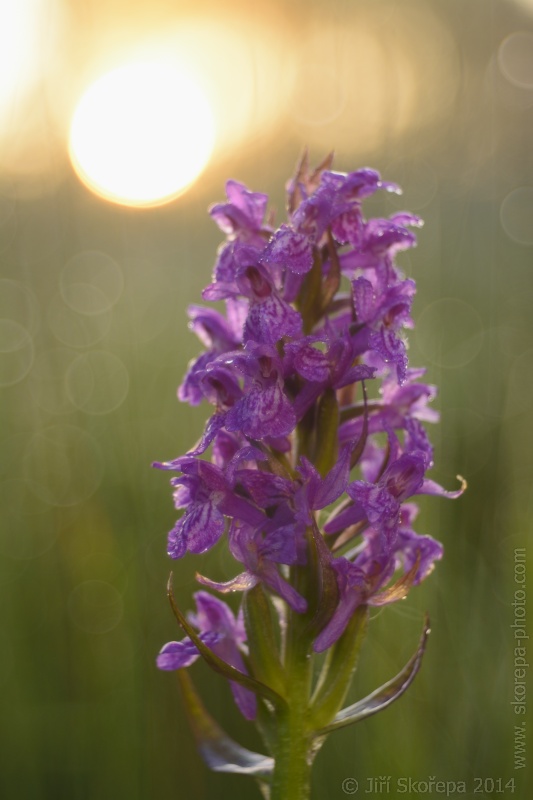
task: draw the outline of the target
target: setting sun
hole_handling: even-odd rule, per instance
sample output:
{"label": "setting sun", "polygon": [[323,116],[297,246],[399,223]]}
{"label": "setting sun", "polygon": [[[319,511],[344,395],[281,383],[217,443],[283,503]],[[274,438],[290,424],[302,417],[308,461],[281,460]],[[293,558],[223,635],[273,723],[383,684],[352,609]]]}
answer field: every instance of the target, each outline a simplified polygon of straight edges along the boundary
{"label": "setting sun", "polygon": [[166,63],[149,62],[125,65],[103,76],[90,86],[79,102],[73,117],[70,133],[70,148],[71,160],[78,175],[91,190],[111,201],[129,206],[149,206],[167,202],[183,192],[199,175],[205,167],[211,154],[215,137],[213,116],[201,89],[189,76]]}

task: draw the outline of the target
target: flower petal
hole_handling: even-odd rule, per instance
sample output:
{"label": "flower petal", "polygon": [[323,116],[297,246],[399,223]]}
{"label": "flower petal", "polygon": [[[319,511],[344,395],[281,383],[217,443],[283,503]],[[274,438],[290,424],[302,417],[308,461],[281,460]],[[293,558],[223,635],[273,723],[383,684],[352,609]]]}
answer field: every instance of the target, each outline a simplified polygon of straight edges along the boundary
{"label": "flower petal", "polygon": [[450,499],[455,499],[461,496],[467,488],[467,481],[458,474],[457,478],[461,483],[461,488],[455,491],[448,491],[446,490],[436,482],[427,479],[423,481],[421,488],[418,490],[417,494],[425,494],[446,497]]}
{"label": "flower petal", "polygon": [[261,344],[275,345],[283,336],[296,336],[301,331],[302,325],[300,314],[274,292],[261,302],[252,302],[244,327],[243,338],[244,342],[251,340]]}
{"label": "flower petal", "polygon": [[293,230],[290,226],[282,225],[273,235],[261,257],[262,263],[282,265],[295,274],[305,274],[311,269],[313,262],[312,246],[306,236]]}
{"label": "flower petal", "polygon": [[225,526],[225,522],[223,514],[216,507],[213,503],[204,503],[193,506],[181,519],[182,525],[181,533],[187,540],[187,549],[191,552],[197,554],[204,552],[214,546],[223,533]]}
{"label": "flower petal", "polygon": [[253,776],[262,781],[266,782],[270,780],[274,765],[273,759],[267,756],[247,750],[239,745],[224,732],[206,710],[201,701],[188,674],[181,671],[178,676],[187,715],[201,755],[207,766],[213,771],[242,774]]}
{"label": "flower petal", "polygon": [[298,613],[305,613],[307,609],[307,602],[286,580],[281,577],[276,567],[271,563],[267,562],[261,570],[259,574],[264,583],[277,594],[284,599],[291,608]]}
{"label": "flower petal", "polygon": [[[196,661],[200,654],[196,646],[188,636],[179,642],[170,642],[164,645],[157,657],[157,667],[162,670],[171,671],[187,667]],[[221,639],[221,634],[213,632],[207,632],[199,635],[201,639],[207,646],[211,647]]]}
{"label": "flower petal", "polygon": [[256,389],[251,391],[229,411],[226,420],[226,428],[231,431],[239,431],[253,439],[260,440],[266,437],[274,437],[283,436],[291,433],[296,424],[294,411],[280,384],[277,382],[262,389]]}
{"label": "flower petal", "polygon": [[236,591],[245,591],[253,587],[259,582],[259,578],[248,571],[241,573],[231,580],[224,582],[216,582],[196,572],[196,578],[199,583],[224,594]]}

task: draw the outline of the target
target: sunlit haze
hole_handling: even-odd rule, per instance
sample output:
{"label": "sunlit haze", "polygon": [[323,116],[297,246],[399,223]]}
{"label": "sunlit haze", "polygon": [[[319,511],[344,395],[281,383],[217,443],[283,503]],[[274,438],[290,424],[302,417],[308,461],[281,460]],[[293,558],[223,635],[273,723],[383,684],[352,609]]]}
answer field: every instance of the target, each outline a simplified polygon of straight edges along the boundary
{"label": "sunlit haze", "polygon": [[44,5],[43,0],[17,0],[17,2],[0,2],[0,115],[12,111],[13,104],[20,101],[21,94],[35,77],[35,69],[40,53],[39,32],[43,22]]}
{"label": "sunlit haze", "polygon": [[116,203],[135,206],[155,205],[169,201],[182,192],[195,180],[206,166],[212,151],[215,135],[213,116],[200,87],[187,75],[168,63],[147,62],[124,65],[103,76],[90,86],[81,99],[74,114],[70,131],[70,151],[72,162],[79,176],[93,191]]}

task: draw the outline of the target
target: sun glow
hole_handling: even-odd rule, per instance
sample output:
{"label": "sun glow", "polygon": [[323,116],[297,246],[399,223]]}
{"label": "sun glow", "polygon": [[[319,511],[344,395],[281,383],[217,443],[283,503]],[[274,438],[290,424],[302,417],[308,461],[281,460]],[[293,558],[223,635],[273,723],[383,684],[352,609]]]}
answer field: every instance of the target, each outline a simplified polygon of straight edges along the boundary
{"label": "sun glow", "polygon": [[123,205],[142,206],[158,205],[172,200],[192,184],[206,166],[214,146],[215,132],[212,112],[199,86],[184,72],[165,62],[141,62],[122,66],[104,75],[91,85],[80,100],[73,117],[70,132],[70,152],[72,163],[81,180],[93,191],[109,200]]}
{"label": "sun glow", "polygon": [[0,3],[0,109],[2,113],[12,111],[12,107],[36,77],[37,67],[40,52],[39,27],[42,23],[44,3],[40,0],[20,0],[15,3]]}

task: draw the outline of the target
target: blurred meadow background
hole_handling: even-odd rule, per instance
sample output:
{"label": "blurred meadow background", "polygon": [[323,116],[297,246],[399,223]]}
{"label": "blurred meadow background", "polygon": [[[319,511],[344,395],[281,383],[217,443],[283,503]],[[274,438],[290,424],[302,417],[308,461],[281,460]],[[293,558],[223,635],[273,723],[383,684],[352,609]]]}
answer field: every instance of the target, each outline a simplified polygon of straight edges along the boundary
{"label": "blurred meadow background", "polygon": [[[428,365],[429,380],[438,384],[442,423],[429,431],[436,446],[434,478],[455,489],[457,472],[468,479],[469,491],[455,503],[432,498],[423,508],[416,530],[443,540],[446,554],[433,576],[402,603],[374,615],[351,699],[363,696],[396,673],[414,650],[426,608],[433,628],[423,668],[409,692],[386,712],[331,736],[317,760],[314,800],[342,798],[344,778],[399,777],[464,781],[472,797],[476,778],[517,779],[514,796],[527,797],[528,769],[515,770],[513,692],[514,551],[529,544],[532,510],[533,402],[533,0],[226,0],[19,0],[0,2],[0,362],[2,526],[0,536],[0,796],[9,800],[192,800],[260,796],[251,780],[206,772],[187,728],[173,675],[157,672],[154,659],[163,642],[180,637],[164,589],[172,567],[179,605],[190,608],[196,570],[228,578],[235,572],[222,548],[172,564],[165,554],[166,533],[176,520],[166,476],[149,465],[184,453],[198,438],[208,411],[179,405],[175,389],[199,345],[187,328],[185,310],[208,282],[221,234],[206,213],[207,205],[224,197],[224,182],[230,176],[270,195],[280,222],[284,215],[284,185],[305,145],[315,163],[333,148],[340,171],[372,166],[403,186],[405,195],[376,198],[365,206],[370,215],[409,209],[425,218],[417,248],[399,261],[418,284],[409,354],[412,366]],[[210,710],[244,744],[260,746],[234,707],[226,683],[199,664],[192,669]],[[476,796],[492,796],[490,782]]]}

